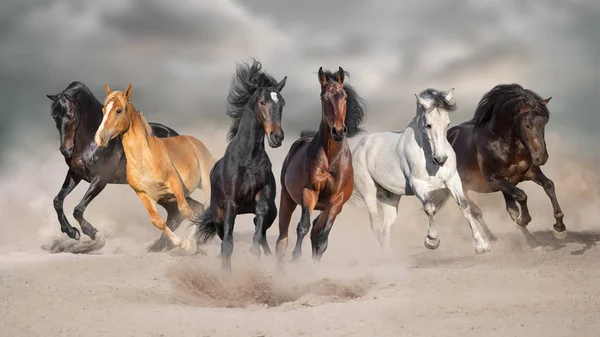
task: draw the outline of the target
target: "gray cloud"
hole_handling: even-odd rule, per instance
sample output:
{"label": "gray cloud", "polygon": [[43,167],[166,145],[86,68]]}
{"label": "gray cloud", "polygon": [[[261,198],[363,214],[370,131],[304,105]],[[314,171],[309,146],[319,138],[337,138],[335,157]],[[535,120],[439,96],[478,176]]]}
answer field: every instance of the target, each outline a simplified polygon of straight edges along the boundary
{"label": "gray cloud", "polygon": [[289,76],[284,93],[287,103],[283,121],[291,138],[300,129],[317,127],[320,113],[316,72],[319,66],[335,70],[339,64],[351,73],[350,81],[369,103],[368,130],[402,129],[414,113],[414,94],[426,87],[449,88],[455,86],[459,109],[452,119],[455,124],[469,117],[481,95],[497,83],[518,82],[546,96],[553,96],[550,127],[593,137],[600,118],[594,107],[600,77],[600,49],[597,42],[600,31],[599,6],[595,0],[536,2],[508,1],[395,1],[391,0],[357,1],[302,1],[252,0],[240,2],[182,1],[169,3],[157,1],[21,1],[16,0],[0,3],[0,97],[5,104],[0,114],[2,144],[14,145],[36,136],[22,146],[34,147],[37,142],[57,141],[45,94],[60,91],[73,80],[85,82],[101,100],[105,81],[114,89],[123,89],[131,82],[134,88],[133,103],[151,119],[193,132],[200,138],[203,126],[228,125],[224,103],[236,62],[251,56],[260,58],[266,70],[278,79]]}

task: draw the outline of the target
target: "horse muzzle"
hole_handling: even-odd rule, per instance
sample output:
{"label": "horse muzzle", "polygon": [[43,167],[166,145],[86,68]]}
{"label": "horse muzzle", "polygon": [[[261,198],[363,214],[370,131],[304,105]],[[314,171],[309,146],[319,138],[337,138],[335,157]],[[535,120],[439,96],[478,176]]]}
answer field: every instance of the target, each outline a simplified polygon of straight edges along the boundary
{"label": "horse muzzle", "polygon": [[278,132],[270,131],[267,138],[268,140],[269,146],[272,148],[277,148],[281,146],[284,139],[284,135],[283,131]]}

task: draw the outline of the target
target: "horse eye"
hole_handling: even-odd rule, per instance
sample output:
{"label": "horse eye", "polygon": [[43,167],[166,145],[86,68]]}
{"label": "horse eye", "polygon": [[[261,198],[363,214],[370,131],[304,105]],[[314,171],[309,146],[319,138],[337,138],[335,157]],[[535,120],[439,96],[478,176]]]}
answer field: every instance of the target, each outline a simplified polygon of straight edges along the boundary
{"label": "horse eye", "polygon": [[431,124],[427,124],[426,127],[426,128],[431,129],[432,127],[432,125]]}
{"label": "horse eye", "polygon": [[260,102],[259,100],[259,104],[262,106],[266,105],[265,104],[265,102],[261,100]]}
{"label": "horse eye", "polygon": [[122,112],[122,109],[120,108],[116,110],[116,113],[119,114]]}

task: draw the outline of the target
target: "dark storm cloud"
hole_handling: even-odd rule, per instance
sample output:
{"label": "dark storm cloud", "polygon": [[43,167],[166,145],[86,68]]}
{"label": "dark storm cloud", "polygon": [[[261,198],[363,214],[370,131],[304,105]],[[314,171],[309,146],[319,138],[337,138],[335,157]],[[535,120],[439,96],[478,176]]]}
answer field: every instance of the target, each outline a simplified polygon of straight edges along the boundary
{"label": "dark storm cloud", "polygon": [[0,114],[2,136],[16,142],[20,135],[33,133],[42,141],[56,138],[45,94],[58,92],[74,80],[84,81],[101,100],[105,81],[117,89],[124,89],[129,82],[133,83],[133,102],[152,119],[177,127],[228,125],[224,104],[236,62],[251,56],[259,57],[267,71],[279,79],[288,74],[288,83],[283,92],[287,102],[283,121],[292,136],[296,130],[316,127],[319,121],[318,85],[315,74],[319,66],[334,70],[340,65],[352,74],[349,80],[369,103],[368,129],[402,128],[414,113],[414,94],[425,87],[456,88],[459,110],[452,118],[457,122],[468,117],[481,95],[499,82],[520,82],[544,95],[553,95],[551,127],[560,125],[591,131],[590,125],[600,124],[593,99],[597,93],[600,57],[597,39],[600,35],[598,5],[595,0],[536,2],[510,1],[402,1],[384,0],[362,1],[323,1],[315,0],[284,2],[279,0],[211,1],[183,1],[175,2],[131,0],[115,1],[12,1],[0,3],[0,97],[5,104]]}

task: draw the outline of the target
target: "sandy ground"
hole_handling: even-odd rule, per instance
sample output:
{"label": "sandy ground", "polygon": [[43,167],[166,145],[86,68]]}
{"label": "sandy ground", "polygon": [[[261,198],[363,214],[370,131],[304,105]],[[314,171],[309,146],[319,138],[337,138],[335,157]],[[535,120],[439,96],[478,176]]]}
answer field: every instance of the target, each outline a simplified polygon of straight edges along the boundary
{"label": "sandy ground", "polygon": [[[529,228],[542,247],[533,249],[506,214],[501,195],[472,195],[484,210],[488,224],[498,237],[488,255],[475,255],[469,227],[451,201],[438,216],[441,245],[435,252],[422,246],[428,220],[413,197],[403,198],[393,236],[395,255],[391,261],[383,260],[364,211],[358,206],[348,205],[336,222],[322,264],[314,265],[311,260],[309,239],[305,242],[303,260],[297,265],[288,264],[283,272],[277,270],[271,258],[256,260],[247,253],[251,242],[252,224],[250,215],[239,217],[236,226],[233,274],[229,280],[219,272],[218,238],[204,247],[207,255],[183,256],[173,253],[145,253],[145,246],[160,234],[147,220],[147,215],[128,186],[110,186],[88,209],[85,216],[106,235],[106,245],[94,254],[78,255],[66,253],[50,254],[39,247],[57,237],[59,228],[51,201],[62,181],[64,165],[56,155],[39,163],[30,163],[3,178],[2,213],[7,219],[0,229],[0,336],[372,336],[598,336],[600,329],[600,247],[600,227],[596,219],[599,185],[591,166],[577,161],[565,160],[548,168],[546,173],[554,179],[570,233],[567,239],[558,242],[549,231],[554,221],[550,204],[542,189],[531,183],[523,185],[528,194],[533,221]],[[88,186],[83,184],[66,200],[65,209],[68,216]],[[269,232],[269,241],[273,249],[278,231],[276,223]],[[22,177],[31,177],[31,187],[22,190]],[[48,171],[42,177],[34,168],[44,164]],[[290,257],[295,237],[293,233],[286,258]],[[298,210],[291,221],[294,229],[299,216]],[[188,232],[183,225],[177,232],[183,237]],[[274,172],[279,172],[280,160],[274,161]],[[287,147],[274,155],[285,154]]]}

